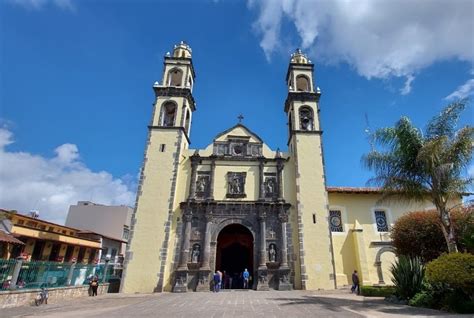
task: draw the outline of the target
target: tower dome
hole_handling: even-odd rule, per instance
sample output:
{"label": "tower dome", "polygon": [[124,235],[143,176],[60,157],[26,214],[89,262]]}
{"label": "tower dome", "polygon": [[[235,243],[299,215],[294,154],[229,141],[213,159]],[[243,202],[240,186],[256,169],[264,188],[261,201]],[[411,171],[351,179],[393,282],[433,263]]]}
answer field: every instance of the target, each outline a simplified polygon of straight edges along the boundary
{"label": "tower dome", "polygon": [[302,64],[310,64],[311,62],[308,58],[306,54],[304,54],[299,48],[292,54],[291,55],[291,63]]}
{"label": "tower dome", "polygon": [[182,41],[180,43],[175,45],[173,51],[173,57],[186,58],[191,58],[192,56],[192,50],[188,44],[186,42]]}

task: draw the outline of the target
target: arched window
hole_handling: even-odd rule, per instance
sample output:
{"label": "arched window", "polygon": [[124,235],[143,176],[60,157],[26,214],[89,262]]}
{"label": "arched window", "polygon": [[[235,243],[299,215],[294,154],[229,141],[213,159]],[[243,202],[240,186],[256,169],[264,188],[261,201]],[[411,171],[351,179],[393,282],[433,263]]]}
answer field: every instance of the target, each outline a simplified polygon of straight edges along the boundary
{"label": "arched window", "polygon": [[304,75],[300,75],[296,77],[296,90],[299,91],[307,92],[310,91],[309,78]]}
{"label": "arched window", "polygon": [[182,86],[182,82],[183,72],[179,69],[174,69],[170,71],[168,76],[169,80],[169,85],[172,86]]}
{"label": "arched window", "polygon": [[161,115],[162,121],[162,126],[164,126],[169,127],[174,126],[175,122],[176,112],[177,108],[175,103],[170,102],[166,102],[162,107],[162,111]]}
{"label": "arched window", "polygon": [[309,131],[314,130],[314,119],[313,112],[311,108],[307,106],[303,106],[299,108],[300,129],[303,130]]}
{"label": "arched window", "polygon": [[185,130],[188,136],[189,136],[189,132],[190,120],[190,115],[189,110],[186,111],[185,126]]}

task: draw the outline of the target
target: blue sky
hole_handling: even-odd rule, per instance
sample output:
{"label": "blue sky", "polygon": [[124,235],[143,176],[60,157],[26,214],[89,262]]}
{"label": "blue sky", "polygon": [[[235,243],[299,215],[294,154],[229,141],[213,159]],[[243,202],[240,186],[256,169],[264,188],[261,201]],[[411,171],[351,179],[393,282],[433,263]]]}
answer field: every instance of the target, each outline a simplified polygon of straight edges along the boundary
{"label": "blue sky", "polygon": [[[301,46],[315,64],[315,81],[322,91],[321,112],[328,184],[332,186],[364,186],[371,174],[360,165],[360,157],[370,149],[365,134],[367,113],[371,129],[391,125],[403,115],[409,116],[416,125],[422,126],[451,100],[471,96],[474,89],[474,5],[472,1],[360,1],[349,4],[337,1],[141,1],[3,0],[0,4],[0,140],[2,163],[0,187],[0,207],[25,211],[38,208],[46,219],[62,222],[69,206],[79,200],[91,200],[106,204],[133,204],[136,179],[141,163],[154,95],[152,89],[153,82],[161,79],[163,56],[179,41],[186,40],[193,49],[193,61],[197,75],[193,94],[197,102],[191,133],[192,148],[201,148],[210,143],[215,135],[235,124],[240,113],[244,115],[244,124],[261,136],[271,148],[286,149],[287,131],[283,107],[286,94],[285,77],[291,52]],[[473,124],[474,113],[472,106],[464,113],[461,124]]]}

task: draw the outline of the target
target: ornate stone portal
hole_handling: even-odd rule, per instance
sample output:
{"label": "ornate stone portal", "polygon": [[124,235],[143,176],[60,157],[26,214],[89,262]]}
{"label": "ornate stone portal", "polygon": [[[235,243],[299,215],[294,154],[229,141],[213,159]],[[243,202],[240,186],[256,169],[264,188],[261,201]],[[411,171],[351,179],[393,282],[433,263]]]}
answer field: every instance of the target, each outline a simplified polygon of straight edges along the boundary
{"label": "ornate stone portal", "polygon": [[[253,268],[248,268],[253,278],[251,287],[256,290],[281,289],[287,290],[291,288],[290,278],[291,272],[288,262],[289,257],[288,252],[287,222],[290,205],[283,202],[241,202],[209,201],[190,201],[181,203],[183,214],[182,233],[178,248],[179,252],[179,262],[175,271],[174,292],[197,291],[209,291],[211,287],[212,273],[216,270],[218,237],[222,230],[231,224],[238,224],[246,228],[252,234],[253,246]],[[196,236],[191,233],[203,233],[203,235]],[[219,268],[222,272],[226,268]]]}

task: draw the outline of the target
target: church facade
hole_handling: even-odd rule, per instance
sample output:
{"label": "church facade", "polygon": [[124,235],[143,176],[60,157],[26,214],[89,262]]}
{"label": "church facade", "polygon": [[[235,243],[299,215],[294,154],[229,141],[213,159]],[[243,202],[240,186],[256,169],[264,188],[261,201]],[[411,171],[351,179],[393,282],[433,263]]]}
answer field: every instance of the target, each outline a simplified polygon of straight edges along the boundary
{"label": "church facade", "polygon": [[151,123],[148,127],[148,136],[135,209],[133,216],[121,290],[127,293],[173,291],[210,291],[212,275],[216,270],[226,271],[227,277],[233,278],[227,288],[241,288],[241,272],[246,268],[251,274],[251,288],[257,290],[332,289],[349,284],[352,271],[357,269],[364,284],[382,284],[390,282],[388,269],[394,257],[388,232],[391,223],[406,211],[424,209],[429,206],[379,205],[380,194],[377,189],[326,187],[319,109],[320,92],[314,82],[312,62],[298,49],[291,57],[286,78],[288,93],[283,109],[288,119],[288,152],[270,149],[259,136],[240,123],[218,134],[206,149],[189,149],[192,114],[196,109],[192,93],[195,76],[192,60],[192,49],[182,41],[165,57],[162,82],[154,84],[155,100]]}

